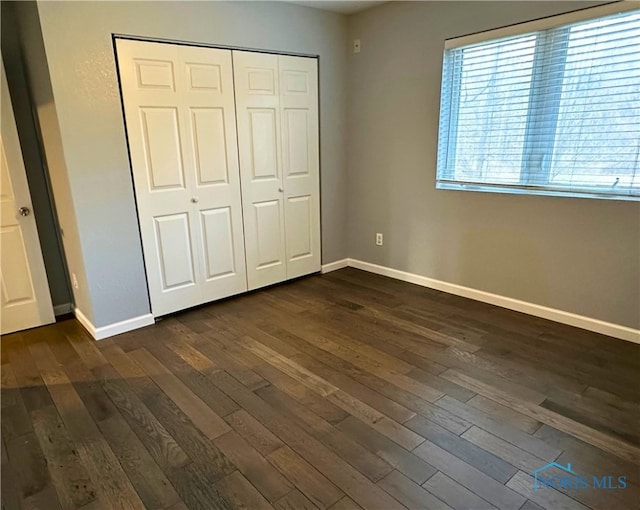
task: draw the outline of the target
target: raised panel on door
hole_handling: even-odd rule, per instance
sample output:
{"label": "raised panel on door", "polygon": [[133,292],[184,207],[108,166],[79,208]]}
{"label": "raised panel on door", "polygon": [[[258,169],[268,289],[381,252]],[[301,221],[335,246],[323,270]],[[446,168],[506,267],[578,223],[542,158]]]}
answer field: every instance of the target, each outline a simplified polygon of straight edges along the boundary
{"label": "raised panel on door", "polygon": [[168,90],[175,91],[174,68],[174,62],[171,60],[164,60],[160,57],[152,58],[134,58],[132,61],[135,69],[136,83],[136,88],[141,89],[145,89]]}
{"label": "raised panel on door", "polygon": [[198,184],[203,186],[219,184],[224,185],[229,184],[229,173],[226,144],[226,130],[224,120],[224,108],[190,108],[191,126],[193,136],[195,165]]}
{"label": "raised panel on door", "polygon": [[285,223],[287,266],[287,277],[292,278],[319,271],[321,263],[320,243],[319,160],[317,60],[312,58],[279,56],[280,90],[280,108],[282,120],[283,180],[285,199]]}
{"label": "raised panel on door", "polygon": [[1,69],[1,101],[2,105],[0,139],[0,320],[1,324],[0,332],[4,334],[54,322],[54,316],[43,259],[34,217],[32,212],[25,217],[18,213],[20,208],[32,209],[30,195],[5,74],[3,65]]}
{"label": "raised panel on door", "polygon": [[185,189],[185,183],[178,122],[178,112],[177,108],[140,107],[139,112],[145,156],[145,165],[148,176],[149,191],[156,191],[174,189]]}
{"label": "raised panel on door", "polygon": [[250,138],[248,142],[250,153],[249,161],[251,168],[251,182],[254,183],[259,180],[265,180],[269,181],[280,180],[277,152],[278,146],[276,122],[277,112],[275,109],[255,108],[248,108],[247,112],[249,116],[249,129],[248,134]]}
{"label": "raised panel on door", "polygon": [[273,200],[253,204],[254,213],[253,216],[257,226],[256,231],[256,253],[254,254],[257,269],[260,270],[280,265],[283,259],[280,220],[282,214],[280,200]]}
{"label": "raised panel on door", "polygon": [[242,52],[234,52],[234,56],[239,58],[235,61],[244,66],[244,71],[246,78],[245,93],[250,96],[263,95],[265,96],[276,97],[277,93],[277,60],[271,55],[265,55],[256,53]]}
{"label": "raised panel on door", "polygon": [[206,269],[205,275],[207,279],[223,278],[236,273],[236,269],[233,239],[233,229],[230,208],[226,207],[216,209],[201,211],[202,230],[204,234],[205,265]]}
{"label": "raised panel on door", "polygon": [[[243,266],[243,235],[234,114],[233,78],[230,51],[170,44],[117,39],[116,43],[123,100],[138,212],[152,311],[155,317],[246,290],[246,278]],[[217,245],[225,249],[231,243],[234,269],[222,285],[208,276],[209,256]],[[203,211],[228,208],[232,230],[224,233],[222,239],[215,239],[217,228],[206,232],[202,217]]]}
{"label": "raised panel on door", "polygon": [[279,88],[278,57],[274,55],[233,51],[239,153],[244,217],[248,288],[253,289],[285,280],[287,276],[283,178],[282,172],[283,162],[281,139],[281,122]]}
{"label": "raised panel on door", "polygon": [[[237,253],[241,248],[236,241],[234,233],[238,230],[236,223],[242,220],[234,217],[231,207],[221,207],[213,209],[200,211],[200,216],[203,240],[203,255],[205,262],[205,281],[214,286],[223,295],[231,295],[246,290],[244,253]],[[238,275],[242,275],[243,286],[238,288]]]}
{"label": "raised panel on door", "polygon": [[312,212],[313,204],[312,196],[307,195],[299,196],[287,197],[286,204],[287,209],[286,214],[287,252],[287,261],[290,263],[312,258],[314,254],[313,245],[313,238],[312,234],[314,229],[312,223],[314,216]]}
{"label": "raised panel on door", "polygon": [[11,307],[32,303],[36,301],[35,293],[32,282],[32,277],[28,262],[27,251],[20,226],[16,224],[12,226],[3,226],[0,230],[0,243],[3,269],[7,268],[2,273],[2,304],[4,309],[11,314]]}
{"label": "raised panel on door", "polygon": [[283,138],[285,165],[288,177],[295,176],[308,176],[312,167],[313,163],[310,152],[310,125],[309,112],[305,109],[288,108],[283,110],[283,114],[284,134]]}
{"label": "raised panel on door", "polygon": [[[222,93],[222,73],[221,64],[217,63],[197,62],[187,61],[185,67],[188,74],[188,86],[190,91],[200,91]],[[209,54],[207,54],[203,60],[209,60]],[[207,48],[202,51],[209,53]]]}
{"label": "raised panel on door", "polygon": [[162,290],[166,292],[178,287],[191,286],[195,285],[195,268],[189,224],[188,213],[181,213],[154,218],[156,238],[156,246],[158,257],[158,261],[162,276]]}

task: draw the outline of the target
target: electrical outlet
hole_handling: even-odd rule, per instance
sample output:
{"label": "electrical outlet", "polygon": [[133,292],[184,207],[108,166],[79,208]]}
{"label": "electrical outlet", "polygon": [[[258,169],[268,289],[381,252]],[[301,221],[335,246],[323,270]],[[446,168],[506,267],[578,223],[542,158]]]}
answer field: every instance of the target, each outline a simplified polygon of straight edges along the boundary
{"label": "electrical outlet", "polygon": [[73,288],[77,290],[79,287],[77,279],[75,273],[72,273],[71,277],[72,281]]}
{"label": "electrical outlet", "polygon": [[360,39],[354,39],[353,42],[353,53],[360,53],[361,49],[361,44]]}
{"label": "electrical outlet", "polygon": [[381,233],[376,233],[376,245],[378,246],[382,246],[383,244],[383,234]]}

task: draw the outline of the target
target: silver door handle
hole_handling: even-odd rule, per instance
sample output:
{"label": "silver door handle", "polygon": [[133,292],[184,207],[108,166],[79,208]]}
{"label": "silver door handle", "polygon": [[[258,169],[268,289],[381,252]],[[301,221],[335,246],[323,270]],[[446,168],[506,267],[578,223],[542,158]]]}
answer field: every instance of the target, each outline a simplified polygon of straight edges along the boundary
{"label": "silver door handle", "polygon": [[19,208],[18,212],[21,216],[25,217],[29,215],[31,211],[30,210],[28,207],[24,207],[24,206]]}
{"label": "silver door handle", "polygon": [[281,187],[279,187],[278,190],[280,192],[284,192],[284,189]]}
{"label": "silver door handle", "polygon": [[191,197],[191,202],[194,203],[198,203],[199,200],[198,197],[193,197],[192,199]]}

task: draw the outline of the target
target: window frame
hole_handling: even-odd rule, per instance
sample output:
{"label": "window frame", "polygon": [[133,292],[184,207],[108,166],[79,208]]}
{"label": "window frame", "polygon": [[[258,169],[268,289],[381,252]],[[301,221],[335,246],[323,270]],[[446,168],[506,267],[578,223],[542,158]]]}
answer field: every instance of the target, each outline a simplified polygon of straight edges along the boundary
{"label": "window frame", "polygon": [[[460,101],[460,94],[453,93],[454,87],[461,87],[462,66],[449,64],[448,60],[453,54],[449,50],[537,32],[534,54],[533,74],[531,79],[529,105],[547,92],[554,77],[564,74],[571,24],[639,10],[638,2],[625,0],[612,3],[553,16],[445,40],[441,84],[441,102],[439,119],[436,182],[436,189],[489,192],[498,193],[577,197],[629,201],[640,201],[640,189],[629,188],[629,194],[612,194],[603,190],[602,186],[579,186],[569,190],[567,186],[555,185],[549,182],[552,157],[547,157],[546,169],[534,168],[545,164],[542,158],[537,163],[531,142],[543,140],[544,150],[537,144],[535,152],[552,155],[558,128],[557,120],[560,109],[560,94],[550,94],[553,98],[552,112],[543,114],[541,110],[528,108],[520,170],[520,182],[516,184],[471,182],[454,179],[457,133],[458,110]],[[563,38],[553,49],[561,48],[562,57],[556,60],[557,69],[549,71],[547,65],[544,72],[534,63],[540,58],[547,58],[542,48],[548,47],[545,40],[552,33]],[[545,123],[539,122],[542,116],[550,117],[554,117],[552,130],[534,138],[530,133]],[[441,171],[441,150],[442,136],[445,131],[447,148],[443,171]],[[532,180],[540,183],[539,177],[546,171],[547,175],[547,184],[532,184]],[[448,112],[443,112],[445,91],[448,95]],[[447,130],[443,130],[443,114],[447,116],[446,122]],[[561,81],[554,86],[561,90],[563,85]],[[450,83],[451,89],[445,90],[445,83]],[[554,32],[548,32],[553,29],[560,29]],[[454,75],[457,71],[458,80]]]}

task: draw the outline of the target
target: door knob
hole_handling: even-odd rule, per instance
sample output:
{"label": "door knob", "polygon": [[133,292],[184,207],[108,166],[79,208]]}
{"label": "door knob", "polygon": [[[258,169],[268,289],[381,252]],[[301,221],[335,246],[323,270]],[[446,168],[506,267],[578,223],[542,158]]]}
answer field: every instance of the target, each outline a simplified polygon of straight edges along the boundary
{"label": "door knob", "polygon": [[30,210],[28,207],[20,207],[18,211],[18,212],[21,216],[25,217],[29,215],[31,211]]}
{"label": "door knob", "polygon": [[199,200],[198,197],[193,197],[192,199],[191,197],[191,202],[194,203],[198,203]]}
{"label": "door knob", "polygon": [[285,190],[281,187],[279,187],[278,190],[279,192],[283,192]]}

